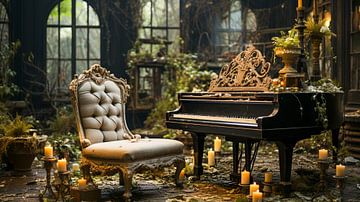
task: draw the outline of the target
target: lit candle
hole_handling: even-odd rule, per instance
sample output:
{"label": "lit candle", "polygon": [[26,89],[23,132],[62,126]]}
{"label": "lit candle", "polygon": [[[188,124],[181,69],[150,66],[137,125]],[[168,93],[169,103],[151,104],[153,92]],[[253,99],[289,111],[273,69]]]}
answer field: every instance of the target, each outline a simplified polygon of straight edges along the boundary
{"label": "lit candle", "polygon": [[213,150],[211,148],[208,152],[208,165],[210,166],[214,166],[215,164],[215,154]]}
{"label": "lit candle", "polygon": [[79,190],[80,189],[85,189],[87,185],[86,183],[87,183],[86,179],[82,178],[80,179],[78,179]]}
{"label": "lit candle", "polygon": [[53,158],[53,148],[50,144],[49,146],[45,146],[44,149],[45,158]]}
{"label": "lit candle", "polygon": [[185,179],[185,169],[182,169],[179,175],[179,180],[182,181]]}
{"label": "lit candle", "polygon": [[340,164],[341,165],[336,165],[336,176],[339,177],[344,177],[345,175],[345,166]]}
{"label": "lit candle", "polygon": [[216,139],[214,141],[214,151],[216,152],[220,152],[221,150],[221,138],[220,140],[217,136]]}
{"label": "lit candle", "polygon": [[66,172],[67,170],[67,163],[66,159],[59,159],[57,163],[57,168],[59,172]]}
{"label": "lit candle", "polygon": [[302,0],[298,0],[298,8],[302,8]]}
{"label": "lit candle", "polygon": [[255,192],[259,190],[259,186],[258,183],[257,185],[255,181],[253,185],[252,183],[250,186],[250,193],[249,193],[251,197],[253,194],[253,192]]}
{"label": "lit candle", "polygon": [[80,167],[78,163],[73,163],[72,166],[72,171],[75,172],[79,171],[80,169]]}
{"label": "lit candle", "polygon": [[265,176],[264,182],[267,183],[271,183],[272,181],[272,173],[271,172],[267,172],[266,171]]}
{"label": "lit candle", "polygon": [[241,173],[241,184],[245,185],[250,183],[250,172],[249,172],[245,170],[242,172]]}
{"label": "lit candle", "polygon": [[328,157],[328,150],[324,149],[320,149],[319,152],[319,160],[326,160]]}
{"label": "lit candle", "polygon": [[261,202],[262,200],[263,195],[261,191],[260,193],[258,189],[255,193],[254,191],[252,197],[252,202]]}

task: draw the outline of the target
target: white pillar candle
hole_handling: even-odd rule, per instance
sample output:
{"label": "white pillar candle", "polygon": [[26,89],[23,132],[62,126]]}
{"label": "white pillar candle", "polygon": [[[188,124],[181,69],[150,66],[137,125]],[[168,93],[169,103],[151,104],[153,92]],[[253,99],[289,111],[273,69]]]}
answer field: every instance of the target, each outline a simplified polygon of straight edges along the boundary
{"label": "white pillar candle", "polygon": [[80,179],[78,179],[79,190],[80,189],[85,189],[87,185],[86,183],[87,183],[86,179],[82,178]]}
{"label": "white pillar candle", "polygon": [[336,176],[339,177],[344,177],[345,175],[345,166],[340,164],[338,165],[336,165]]}
{"label": "white pillar candle", "polygon": [[73,163],[72,166],[72,171],[75,172],[79,171],[80,169],[80,167],[78,163]]}
{"label": "white pillar candle", "polygon": [[241,184],[245,185],[250,183],[250,172],[245,170],[242,172],[241,173]]}
{"label": "white pillar candle", "polygon": [[328,150],[324,149],[320,149],[319,152],[319,160],[326,160],[328,157]]}
{"label": "white pillar candle", "polygon": [[253,194],[253,192],[255,192],[259,190],[259,186],[258,183],[257,185],[255,181],[253,185],[252,183],[250,186],[250,190],[249,195],[252,196]]}
{"label": "white pillar candle", "polygon": [[215,140],[214,138],[214,151],[216,152],[220,152],[221,150],[221,138],[220,140],[217,136]]}
{"label": "white pillar candle", "polygon": [[50,144],[49,146],[45,146],[44,148],[44,152],[45,158],[53,158],[53,148]]}
{"label": "white pillar candle", "polygon": [[67,163],[66,159],[59,159],[57,163],[57,168],[59,172],[66,172],[67,170]]}
{"label": "white pillar candle", "polygon": [[271,183],[272,181],[272,173],[271,172],[267,172],[266,171],[265,176],[264,182],[267,183]]}
{"label": "white pillar candle", "polygon": [[215,164],[215,155],[214,150],[213,152],[211,148],[208,152],[208,165],[210,166],[214,166]]}
{"label": "white pillar candle", "polygon": [[258,189],[255,193],[254,191],[252,197],[252,202],[261,202],[262,200],[263,195],[261,191],[260,193]]}

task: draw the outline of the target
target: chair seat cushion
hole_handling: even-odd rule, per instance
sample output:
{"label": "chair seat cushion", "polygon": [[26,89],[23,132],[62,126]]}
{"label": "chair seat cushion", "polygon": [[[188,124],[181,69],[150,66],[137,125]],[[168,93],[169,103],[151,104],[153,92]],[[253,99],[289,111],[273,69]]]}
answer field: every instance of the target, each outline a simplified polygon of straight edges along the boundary
{"label": "chair seat cushion", "polygon": [[147,160],[155,158],[181,154],[183,153],[183,143],[175,140],[155,138],[149,139],[140,139],[139,141],[133,142],[126,140],[122,140],[106,142],[98,143],[93,144],[87,147],[82,150],[82,155],[86,158],[96,160],[106,161],[120,163],[130,163],[138,161]]}

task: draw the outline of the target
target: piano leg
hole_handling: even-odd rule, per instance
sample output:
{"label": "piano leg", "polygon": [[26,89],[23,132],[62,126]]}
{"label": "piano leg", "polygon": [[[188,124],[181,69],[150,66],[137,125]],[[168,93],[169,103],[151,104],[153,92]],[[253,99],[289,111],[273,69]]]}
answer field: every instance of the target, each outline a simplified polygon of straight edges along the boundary
{"label": "piano leg", "polygon": [[230,176],[231,181],[239,183],[240,182],[239,167],[239,141],[232,141],[233,147],[233,170]]}
{"label": "piano leg", "polygon": [[245,170],[249,171],[250,173],[251,171],[251,162],[252,154],[251,156],[253,143],[248,141],[245,141]]}
{"label": "piano leg", "polygon": [[205,134],[197,133],[191,133],[193,141],[194,155],[194,174],[198,180],[203,173],[203,169],[202,165],[204,146],[204,140],[206,135]]}
{"label": "piano leg", "polygon": [[277,141],[276,143],[279,151],[280,167],[280,184],[282,191],[282,193],[286,196],[288,196],[291,192],[291,175],[292,163],[293,149],[296,143],[296,141],[292,142],[283,142]]}
{"label": "piano leg", "polygon": [[332,150],[333,152],[333,162],[337,163],[337,153],[339,149],[340,146],[339,141],[339,134],[340,128],[336,128],[331,130],[332,134],[332,142],[333,146],[334,146]]}

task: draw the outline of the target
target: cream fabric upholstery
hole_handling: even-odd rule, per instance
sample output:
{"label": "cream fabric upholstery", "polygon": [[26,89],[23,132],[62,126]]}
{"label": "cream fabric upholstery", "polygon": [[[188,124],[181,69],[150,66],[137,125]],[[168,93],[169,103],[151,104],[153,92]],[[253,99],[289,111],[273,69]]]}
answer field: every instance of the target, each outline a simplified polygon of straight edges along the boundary
{"label": "cream fabric upholstery", "polygon": [[176,165],[175,182],[177,186],[181,186],[182,182],[179,177],[181,171],[185,166],[185,159],[183,153],[183,143],[175,140],[165,139],[142,139],[137,135],[132,134],[128,128],[126,123],[125,112],[125,104],[129,93],[130,87],[124,79],[116,77],[104,68],[96,64],[90,68],[74,78],[70,84],[69,88],[72,95],[72,101],[74,109],[77,127],[80,139],[82,150],[82,156],[81,165],[84,177],[88,183],[95,185],[91,178],[90,170],[94,167],[106,168],[113,167],[120,172],[120,182],[124,184],[125,190],[123,195],[125,199],[131,198],[132,176],[135,172],[145,168],[151,169],[165,166]]}
{"label": "cream fabric upholstery", "polygon": [[85,138],[89,139],[92,144],[97,143],[124,139],[124,131],[125,125],[122,120],[124,120],[120,117],[124,115],[124,107],[121,100],[121,92],[119,87],[112,81],[107,80],[99,85],[91,80],[82,82],[78,89],[78,93],[79,111],[83,129],[85,134]]}
{"label": "cream fabric upholstery", "polygon": [[85,157],[89,159],[97,160],[101,159],[103,162],[110,161],[108,162],[126,163],[152,159],[169,155],[177,155],[183,153],[183,143],[177,141],[166,139],[150,138],[152,139],[142,139],[136,142],[132,142],[129,140],[115,141],[93,144],[83,149],[82,154]]}

